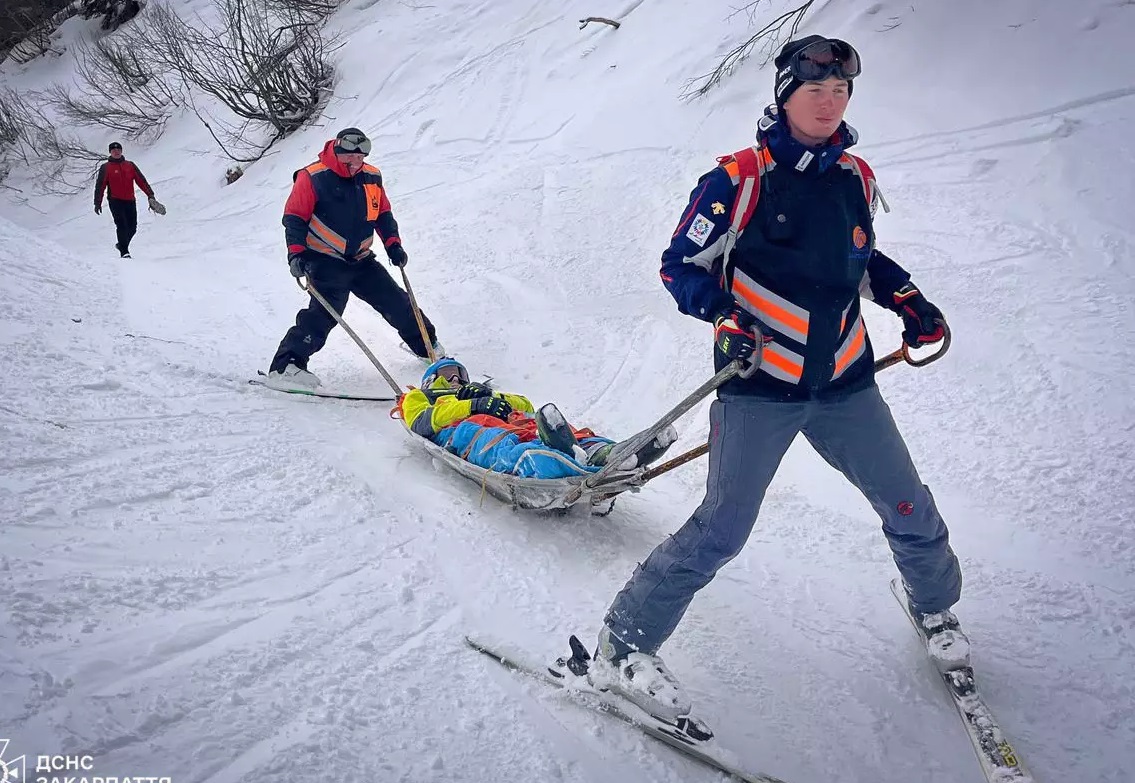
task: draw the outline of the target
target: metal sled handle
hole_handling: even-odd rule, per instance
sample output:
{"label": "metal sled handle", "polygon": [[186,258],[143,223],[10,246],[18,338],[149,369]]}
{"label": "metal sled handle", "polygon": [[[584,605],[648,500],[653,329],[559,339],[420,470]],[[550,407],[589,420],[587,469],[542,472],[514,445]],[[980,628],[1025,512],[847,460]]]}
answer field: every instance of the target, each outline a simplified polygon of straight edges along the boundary
{"label": "metal sled handle", "polygon": [[296,277],[297,285],[308,293],[319,302],[360,348],[384,378],[394,391],[395,395],[401,396],[403,391],[391,375],[378,360],[362,340],[341,316],[317,290],[308,278],[306,284]]}
{"label": "metal sled handle", "polygon": [[655,424],[627,440],[608,455],[607,462],[598,472],[591,474],[565,496],[565,504],[570,505],[578,501],[583,494],[599,485],[609,475],[616,470],[618,466],[628,455],[636,452],[667,426],[671,424],[691,409],[698,403],[725,383],[737,376],[745,369],[740,361],[733,361],[660,418]]}
{"label": "metal sled handle", "polygon": [[932,353],[921,359],[912,358],[909,346],[904,342],[899,349],[876,361],[875,366],[876,372],[886,369],[903,361],[912,367],[923,367],[941,358],[950,348],[952,337],[950,329],[943,318],[934,321],[943,327],[943,336],[940,347]]}

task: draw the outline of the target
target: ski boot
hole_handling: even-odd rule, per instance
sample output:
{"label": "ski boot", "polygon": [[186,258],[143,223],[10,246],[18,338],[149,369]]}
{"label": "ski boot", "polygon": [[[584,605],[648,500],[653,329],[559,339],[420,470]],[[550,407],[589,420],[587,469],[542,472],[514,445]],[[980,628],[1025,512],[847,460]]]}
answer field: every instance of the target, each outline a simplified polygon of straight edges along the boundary
{"label": "ski boot", "polygon": [[598,646],[589,666],[586,662],[587,652],[573,636],[573,658],[584,657],[583,666],[568,661],[568,668],[578,674],[577,669],[582,668],[592,686],[598,690],[611,692],[625,699],[656,719],[676,728],[691,739],[700,742],[711,739],[714,735],[706,724],[690,715],[691,701],[678,681],[659,656],[635,651],[605,627],[600,631]]}
{"label": "ski boot", "polygon": [[970,664],[970,641],[961,629],[959,621],[952,611],[946,610],[928,613],[919,611],[910,598],[909,591],[906,591],[908,605],[919,631],[926,641],[928,654],[941,673],[968,668]]}
{"label": "ski boot", "polygon": [[266,383],[281,388],[296,388],[313,390],[319,387],[321,383],[317,376],[294,363],[290,363],[282,370],[271,370],[268,374]]}

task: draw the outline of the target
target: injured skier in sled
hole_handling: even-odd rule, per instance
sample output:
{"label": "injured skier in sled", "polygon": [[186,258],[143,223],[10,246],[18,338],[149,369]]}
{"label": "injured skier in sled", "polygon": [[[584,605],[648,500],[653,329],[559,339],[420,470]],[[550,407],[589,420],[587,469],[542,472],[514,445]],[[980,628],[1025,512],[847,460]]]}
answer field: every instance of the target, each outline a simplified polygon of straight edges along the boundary
{"label": "injured skier in sled", "polygon": [[[397,414],[412,432],[428,439],[480,467],[525,478],[551,479],[585,475],[600,470],[617,443],[588,429],[577,429],[568,424],[556,406],[550,403],[536,411],[529,399],[521,395],[498,392],[487,385],[470,381],[466,368],[453,358],[445,357],[426,368],[420,387],[403,395],[398,402]],[[618,470],[631,471],[657,459],[676,441],[676,430],[669,426],[652,440],[622,461]]]}

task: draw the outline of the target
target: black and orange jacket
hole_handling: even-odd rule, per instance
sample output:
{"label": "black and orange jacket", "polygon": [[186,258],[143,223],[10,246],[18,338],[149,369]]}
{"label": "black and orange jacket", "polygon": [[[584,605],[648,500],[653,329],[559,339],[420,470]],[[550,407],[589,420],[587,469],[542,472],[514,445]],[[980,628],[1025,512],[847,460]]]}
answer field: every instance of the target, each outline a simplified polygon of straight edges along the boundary
{"label": "black and orange jacket", "polygon": [[393,216],[380,171],[367,163],[353,178],[337,159],[333,150],[335,141],[331,140],[326,143],[316,162],[293,174],[293,186],[284,210],[283,223],[289,253],[310,252],[351,262],[373,257],[372,248],[375,231],[379,234],[388,253],[395,246],[401,246],[397,223]]}
{"label": "black and orange jacket", "polygon": [[[757,139],[761,158],[760,194],[746,228],[737,237],[726,265],[723,259],[740,182],[734,156],[728,156],[700,180],[662,258],[661,277],[682,312],[711,322],[724,308],[741,307],[756,318],[766,341],[758,372],[748,379],[734,378],[721,391],[791,400],[840,396],[869,386],[874,382],[873,352],[860,311],[861,296],[895,312],[895,293],[911,280],[909,273],[875,247],[872,194],[865,199],[864,162],[845,152],[856,140],[854,132],[844,125],[827,146],[809,149],[793,139],[781,124],[765,121]],[[716,369],[726,366],[728,359],[715,348]]]}
{"label": "black and orange jacket", "polygon": [[153,197],[154,193],[148,182],[134,163],[122,157],[117,159],[111,158],[100,166],[96,179],[94,195],[94,205],[101,207],[105,191],[110,199],[135,201],[135,183],[149,197]]}

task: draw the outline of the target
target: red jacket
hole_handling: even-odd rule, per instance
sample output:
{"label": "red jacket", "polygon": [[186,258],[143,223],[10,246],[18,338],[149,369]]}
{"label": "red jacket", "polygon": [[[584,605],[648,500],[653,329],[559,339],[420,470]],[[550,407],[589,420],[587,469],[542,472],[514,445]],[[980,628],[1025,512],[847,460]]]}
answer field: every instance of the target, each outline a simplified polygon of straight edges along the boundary
{"label": "red jacket", "polygon": [[101,206],[104,191],[108,191],[109,198],[114,199],[135,201],[134,183],[138,185],[148,197],[153,197],[153,191],[143,175],[136,165],[123,157],[118,159],[110,159],[100,167],[96,180],[94,199],[95,206]]}
{"label": "red jacket", "polygon": [[368,164],[352,177],[334,154],[334,139],[325,144],[317,162],[297,171],[293,176],[293,187],[284,209],[283,223],[289,254],[308,251],[348,261],[373,258],[371,248],[375,232],[379,232],[388,255],[395,246],[401,246],[397,223],[394,218],[379,169]]}

